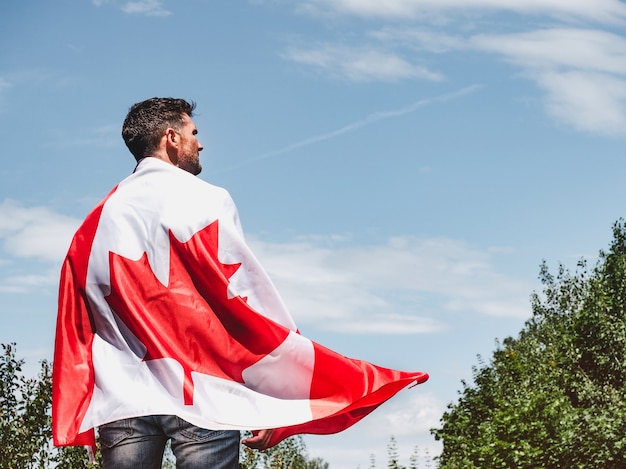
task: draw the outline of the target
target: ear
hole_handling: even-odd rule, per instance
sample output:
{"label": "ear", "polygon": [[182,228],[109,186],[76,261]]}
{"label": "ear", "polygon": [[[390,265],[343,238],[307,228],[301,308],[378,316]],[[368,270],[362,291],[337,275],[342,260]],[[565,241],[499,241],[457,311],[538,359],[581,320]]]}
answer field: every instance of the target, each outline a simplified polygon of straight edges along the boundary
{"label": "ear", "polygon": [[161,141],[162,159],[176,166],[178,162],[178,155],[180,140],[180,136],[173,128],[168,128],[164,133]]}
{"label": "ear", "polygon": [[179,142],[179,136],[177,132],[172,128],[167,128],[165,132],[166,143],[168,146],[177,147],[177,146]]}
{"label": "ear", "polygon": [[175,130],[170,127],[166,129],[164,134],[162,135],[165,140],[165,149],[168,153],[178,150],[178,146],[180,142],[180,136]]}

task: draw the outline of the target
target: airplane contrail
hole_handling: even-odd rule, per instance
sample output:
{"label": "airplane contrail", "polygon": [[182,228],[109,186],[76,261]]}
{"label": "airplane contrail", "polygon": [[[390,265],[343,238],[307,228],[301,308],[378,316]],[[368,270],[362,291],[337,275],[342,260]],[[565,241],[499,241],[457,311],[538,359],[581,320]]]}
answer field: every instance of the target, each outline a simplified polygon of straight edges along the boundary
{"label": "airplane contrail", "polygon": [[296,149],[334,138],[388,118],[397,117],[411,113],[419,109],[436,102],[444,102],[461,97],[474,92],[482,86],[475,84],[450,93],[422,99],[402,108],[393,110],[375,112],[370,114],[363,118],[348,124],[338,129],[322,134],[310,137],[279,149],[267,152],[247,159],[240,162],[236,165],[221,170],[215,171],[217,173],[230,171],[241,167],[250,163],[288,153]]}

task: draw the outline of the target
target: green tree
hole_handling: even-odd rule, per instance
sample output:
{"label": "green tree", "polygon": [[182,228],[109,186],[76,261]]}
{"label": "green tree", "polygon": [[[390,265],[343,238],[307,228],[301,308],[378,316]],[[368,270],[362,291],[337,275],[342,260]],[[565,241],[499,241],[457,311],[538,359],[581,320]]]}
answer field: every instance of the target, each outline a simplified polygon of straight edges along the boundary
{"label": "green tree", "polygon": [[392,435],[389,442],[387,446],[388,461],[387,465],[388,469],[406,469],[401,465],[399,463],[399,455],[398,451],[396,438]]}
{"label": "green tree", "polygon": [[591,467],[626,468],[626,311],[626,224],[621,220],[613,226],[613,239],[608,251],[601,251],[594,267],[589,269],[586,261],[581,260],[573,274],[560,264],[556,275],[551,274],[544,261],[539,272],[544,294],[532,294],[532,314],[517,338],[507,338],[497,345],[490,363],[473,368],[473,384],[463,382],[458,401],[449,405],[441,420],[443,427],[431,430],[436,439],[444,442],[438,465],[443,468],[508,468],[553,467],[586,468]]}
{"label": "green tree", "polygon": [[[44,360],[37,378],[25,378],[23,374],[24,359],[16,359],[15,344],[2,345],[3,353],[0,357],[0,469],[27,469],[56,467],[66,469],[95,469],[102,466],[99,452],[95,462],[90,462],[86,450],[81,447],[54,448],[52,444],[51,415],[51,372],[49,363]],[[287,439],[267,451],[259,452],[242,446],[240,466],[245,469],[328,469],[328,464],[320,458],[308,459],[305,442],[301,436],[296,436]],[[164,454],[163,469],[175,468],[175,458],[168,443]]]}
{"label": "green tree", "polygon": [[21,371],[25,361],[16,359],[15,344],[2,345],[3,353],[0,359],[0,463],[3,468],[24,468],[47,467],[51,458],[51,448],[49,440],[51,433],[50,423],[47,413],[47,405],[51,389],[49,380],[44,379],[49,375],[49,365],[42,361],[39,379],[25,379]]}
{"label": "green tree", "polygon": [[418,469],[419,465],[419,450],[417,446],[415,446],[409,460],[409,469]]}
{"label": "green tree", "polygon": [[258,451],[242,446],[240,461],[240,468],[245,469],[328,469],[328,464],[323,459],[319,458],[309,459],[305,443],[301,435],[297,435],[286,439],[277,445],[265,451]]}
{"label": "green tree", "polygon": [[24,469],[58,467],[66,469],[77,469],[97,467],[97,464],[90,464],[84,448],[72,447],[58,449],[53,447],[51,439],[52,434],[50,413],[51,403],[51,376],[49,363],[45,360],[40,362],[40,370],[37,378],[26,378],[23,373],[24,359],[16,359],[16,345],[12,344],[1,344],[3,353],[0,357],[0,466],[4,469]]}

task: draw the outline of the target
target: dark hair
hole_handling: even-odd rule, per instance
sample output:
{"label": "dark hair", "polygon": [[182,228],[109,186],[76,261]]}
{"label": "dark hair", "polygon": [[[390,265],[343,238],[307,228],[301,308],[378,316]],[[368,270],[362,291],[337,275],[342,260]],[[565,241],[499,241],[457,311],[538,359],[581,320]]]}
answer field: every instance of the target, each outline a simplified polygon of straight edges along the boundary
{"label": "dark hair", "polygon": [[191,117],[196,106],[195,102],[189,103],[183,99],[169,98],[159,98],[155,97],[135,104],[130,108],[122,127],[122,136],[128,148],[135,158],[138,161],[157,149],[164,131],[169,127],[179,130],[183,127],[183,113]]}

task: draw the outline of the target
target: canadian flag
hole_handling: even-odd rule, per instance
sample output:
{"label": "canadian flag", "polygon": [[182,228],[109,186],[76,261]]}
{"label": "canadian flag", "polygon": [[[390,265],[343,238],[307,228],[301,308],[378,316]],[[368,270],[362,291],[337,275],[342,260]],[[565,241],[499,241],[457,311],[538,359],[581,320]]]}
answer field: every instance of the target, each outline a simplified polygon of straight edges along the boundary
{"label": "canadian flag", "polygon": [[427,373],[396,371],[345,357],[302,337],[270,279],[245,242],[234,203],[227,192],[158,159],[145,158],[134,173],[123,181],[90,213],[74,237],[62,268],[53,370],[53,433],[55,445],[94,445],[94,428],[107,422],[135,416],[163,414],[176,415],[196,425],[212,429],[275,429],[270,445],[298,433],[331,434],[348,428],[409,384],[427,381]]}

